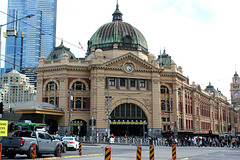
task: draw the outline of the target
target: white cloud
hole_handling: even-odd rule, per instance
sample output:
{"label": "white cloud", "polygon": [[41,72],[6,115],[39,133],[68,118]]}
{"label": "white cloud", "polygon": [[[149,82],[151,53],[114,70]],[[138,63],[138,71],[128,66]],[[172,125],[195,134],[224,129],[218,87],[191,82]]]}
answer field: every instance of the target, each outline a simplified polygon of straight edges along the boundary
{"label": "white cloud", "polygon": [[[240,0],[147,0],[119,0],[119,4],[120,10],[123,14],[123,20],[137,28],[141,31],[147,40],[150,52],[158,55],[160,50],[165,47],[167,52],[179,66],[183,67],[184,76],[189,76],[190,80],[202,84],[202,89],[211,82],[217,88],[222,91],[225,96],[230,97],[230,83],[235,71],[235,65],[237,66],[236,69],[240,74],[240,66],[239,62],[240,56],[240,48],[238,47],[240,43],[240,23],[239,18],[240,12],[239,8],[240,4]],[[112,15],[116,6],[116,0],[90,0],[86,1],[72,0],[58,0],[57,27],[57,36],[75,45],[80,41],[84,48],[87,49],[87,42],[98,28],[105,23],[112,21]],[[66,44],[76,56],[84,57],[86,53],[70,45]],[[60,45],[60,40],[58,40],[56,45]]]}

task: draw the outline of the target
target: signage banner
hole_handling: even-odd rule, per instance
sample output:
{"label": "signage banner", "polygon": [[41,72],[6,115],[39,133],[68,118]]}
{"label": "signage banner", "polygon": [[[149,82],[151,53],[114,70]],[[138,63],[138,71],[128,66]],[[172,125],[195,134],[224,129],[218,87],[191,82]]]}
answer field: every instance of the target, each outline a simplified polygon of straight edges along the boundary
{"label": "signage banner", "polygon": [[3,137],[8,135],[8,121],[6,120],[0,120],[0,137]]}

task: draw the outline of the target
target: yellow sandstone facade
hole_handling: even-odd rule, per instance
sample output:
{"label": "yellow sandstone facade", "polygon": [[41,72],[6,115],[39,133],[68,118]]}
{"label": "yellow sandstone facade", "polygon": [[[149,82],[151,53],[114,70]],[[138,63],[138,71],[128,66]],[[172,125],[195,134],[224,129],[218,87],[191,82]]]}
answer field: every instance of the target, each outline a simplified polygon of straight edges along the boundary
{"label": "yellow sandstone facade", "polygon": [[[178,66],[165,51],[157,58],[148,52],[146,42],[143,36],[137,29],[122,21],[121,14],[117,4],[117,8],[113,15],[113,22],[108,23],[101,27],[92,37],[89,42],[86,57],[82,60],[75,58],[68,48],[64,47],[62,44],[51,53],[48,58],[40,57],[39,65],[36,71],[38,73],[37,82],[37,93],[36,97],[37,101],[49,102],[64,110],[65,115],[61,116],[50,117],[45,116],[47,122],[49,118],[58,125],[58,130],[63,133],[68,130],[69,120],[71,125],[71,132],[80,136],[84,136],[90,133],[89,120],[93,118],[96,122],[93,132],[104,133],[108,131],[108,122],[110,122],[110,132],[117,136],[130,135],[142,136],[144,133],[153,136],[158,136],[165,135],[167,131],[171,130],[180,136],[187,135],[207,135],[210,129],[214,135],[221,135],[227,132],[229,123],[234,128],[236,133],[239,132],[239,112],[235,110],[223,95],[210,84],[204,90],[194,82],[189,85],[189,79],[183,75],[182,67]],[[112,26],[117,24],[118,28],[112,28],[119,33],[109,40],[106,35],[110,35]],[[119,34],[123,32],[122,37],[118,38]],[[69,115],[69,104],[71,113]],[[136,38],[132,32],[135,32]],[[107,27],[109,30],[106,34]],[[107,120],[109,115],[110,121]],[[100,38],[97,36],[104,36]]]}

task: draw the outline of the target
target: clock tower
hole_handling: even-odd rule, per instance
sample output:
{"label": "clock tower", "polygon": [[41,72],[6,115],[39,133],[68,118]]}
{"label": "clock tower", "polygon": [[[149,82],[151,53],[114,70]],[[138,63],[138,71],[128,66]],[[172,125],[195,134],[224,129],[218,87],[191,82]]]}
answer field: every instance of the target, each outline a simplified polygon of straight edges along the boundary
{"label": "clock tower", "polygon": [[239,107],[240,105],[240,78],[238,74],[237,73],[236,71],[234,75],[235,76],[233,76],[230,90],[231,96],[231,102],[234,106],[235,107]]}

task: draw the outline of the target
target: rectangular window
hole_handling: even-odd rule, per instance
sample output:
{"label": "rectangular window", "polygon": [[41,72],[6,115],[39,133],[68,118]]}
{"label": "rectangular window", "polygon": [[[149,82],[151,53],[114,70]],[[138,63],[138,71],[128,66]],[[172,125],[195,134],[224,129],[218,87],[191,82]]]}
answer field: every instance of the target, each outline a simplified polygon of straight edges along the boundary
{"label": "rectangular window", "polygon": [[130,87],[135,87],[135,79],[130,79]]}
{"label": "rectangular window", "polygon": [[141,79],[140,82],[140,86],[141,88],[145,88],[145,80]]}
{"label": "rectangular window", "polygon": [[75,108],[81,108],[81,97],[76,97],[75,106]]}
{"label": "rectangular window", "polygon": [[83,98],[83,109],[86,109],[86,98]]}
{"label": "rectangular window", "polygon": [[162,118],[162,122],[166,122],[166,118]]}
{"label": "rectangular window", "polygon": [[125,86],[125,78],[120,78],[120,86]]}
{"label": "rectangular window", "polygon": [[115,86],[115,78],[109,78],[109,86]]}

